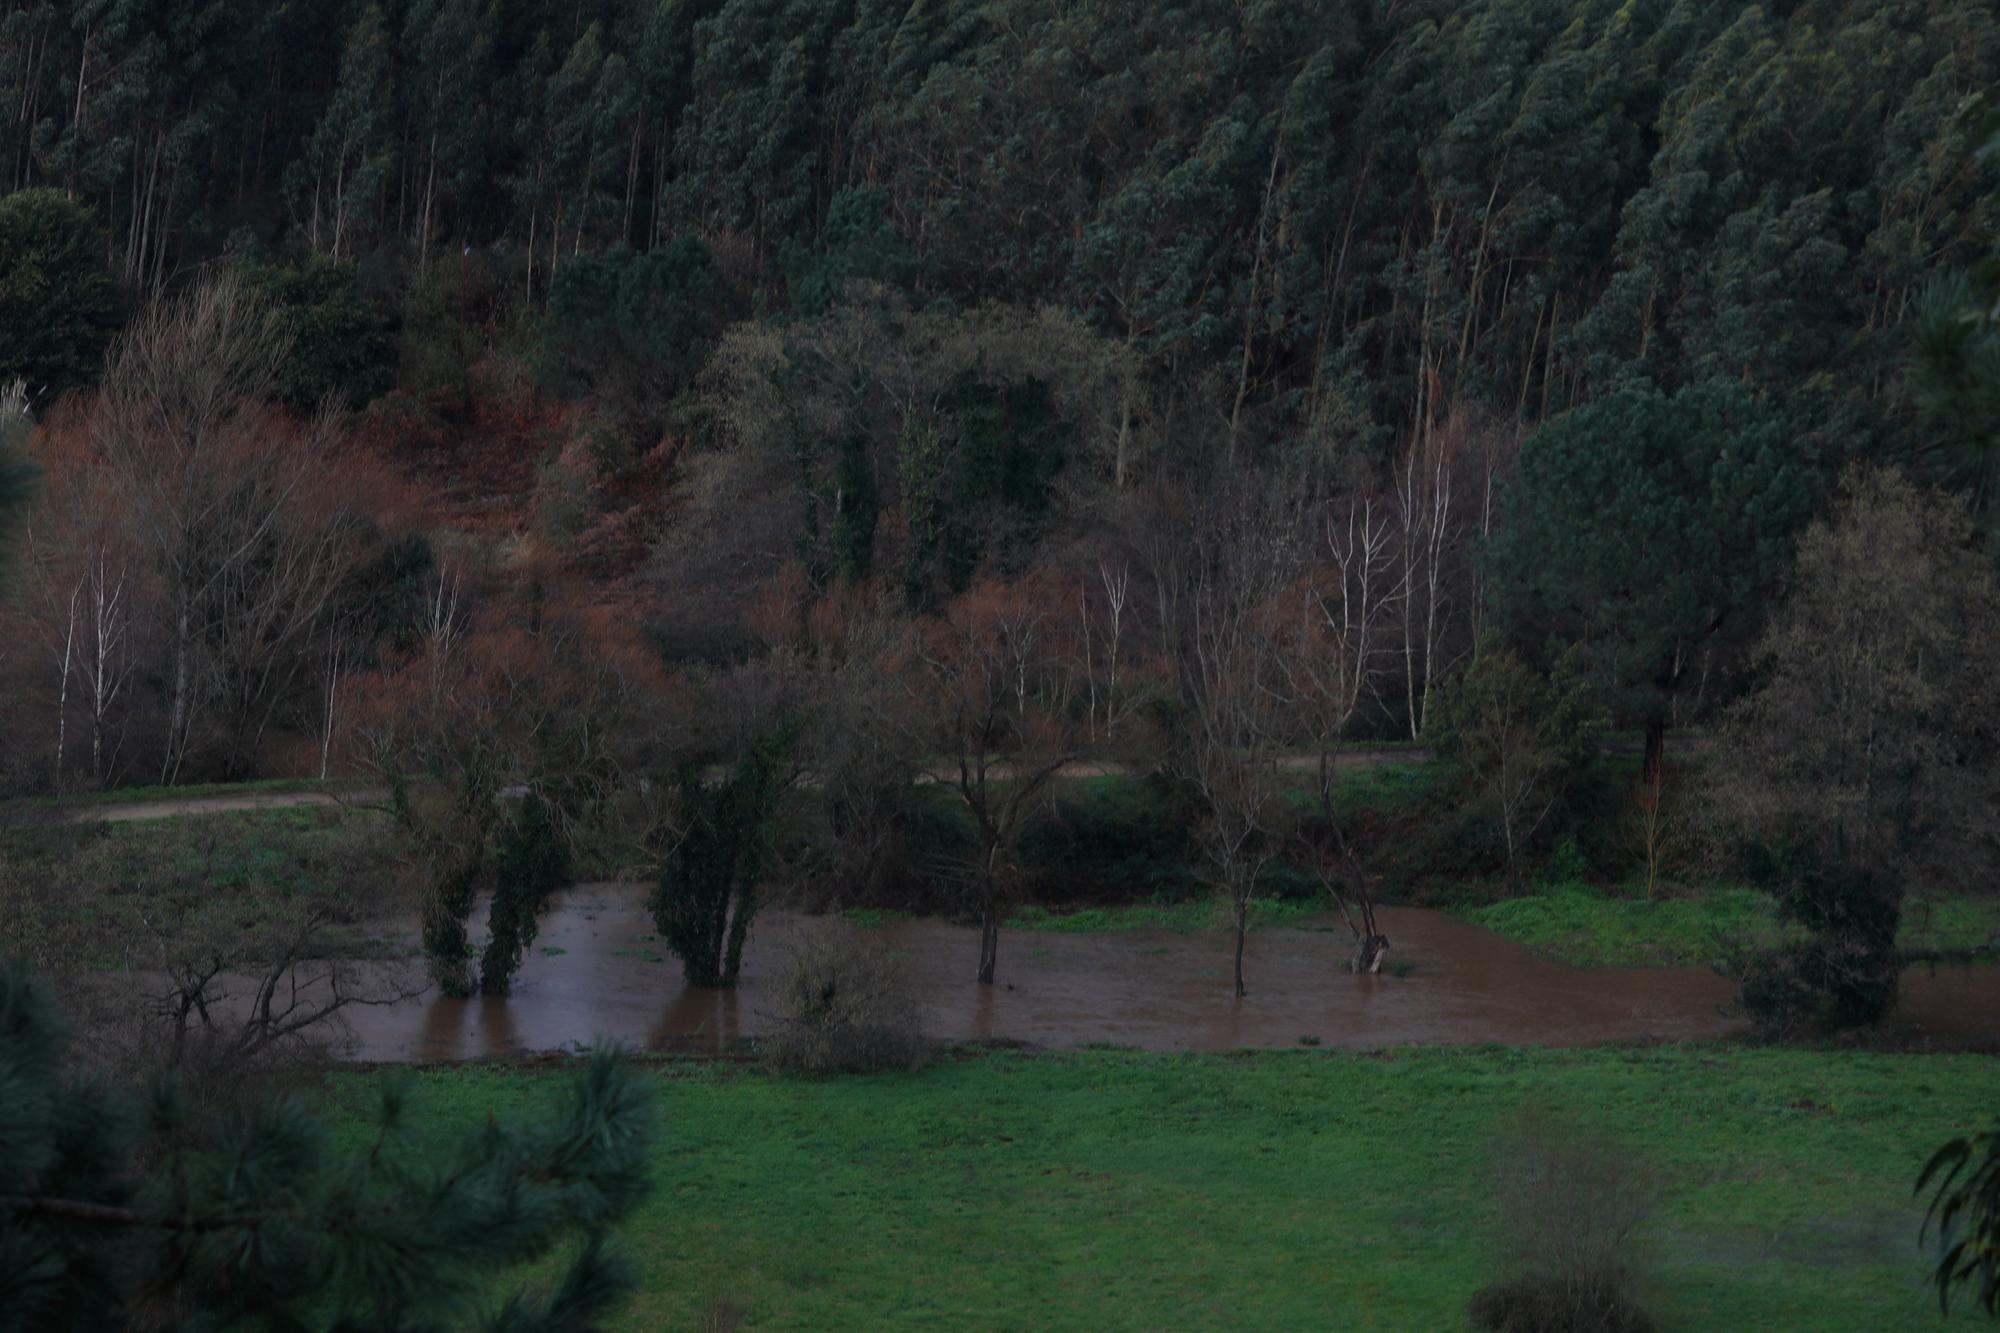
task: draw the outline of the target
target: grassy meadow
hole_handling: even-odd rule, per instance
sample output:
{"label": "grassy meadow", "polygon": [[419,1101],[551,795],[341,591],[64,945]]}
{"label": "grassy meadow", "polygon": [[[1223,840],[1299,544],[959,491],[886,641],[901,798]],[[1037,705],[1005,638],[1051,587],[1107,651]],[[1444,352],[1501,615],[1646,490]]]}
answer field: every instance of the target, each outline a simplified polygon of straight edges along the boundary
{"label": "grassy meadow", "polygon": [[[1454,1328],[1495,1263],[1488,1169],[1497,1134],[1526,1108],[1544,1105],[1623,1139],[1656,1198],[1645,1303],[1665,1329],[1807,1329],[1859,1333],[1941,1326],[1918,1243],[1913,1177],[1934,1144],[1986,1119],[2000,1099],[2000,1066],[1992,1058],[1741,1047],[1400,1050],[1367,1055],[1305,1051],[1233,1056],[1159,1056],[1104,1050],[1055,1055],[958,1054],[921,1073],[789,1082],[729,1064],[669,1063],[658,1068],[660,1133],[654,1194],[622,1232],[644,1271],[643,1290],[613,1326],[628,1330],[752,1327],[818,1329]],[[414,1132],[437,1134],[544,1105],[558,1090],[546,1067],[464,1066],[419,1072]],[[328,1081],[344,1133],[359,1137],[376,1073],[345,1073]],[[1978,1326],[1964,1310],[1948,1326]]]}

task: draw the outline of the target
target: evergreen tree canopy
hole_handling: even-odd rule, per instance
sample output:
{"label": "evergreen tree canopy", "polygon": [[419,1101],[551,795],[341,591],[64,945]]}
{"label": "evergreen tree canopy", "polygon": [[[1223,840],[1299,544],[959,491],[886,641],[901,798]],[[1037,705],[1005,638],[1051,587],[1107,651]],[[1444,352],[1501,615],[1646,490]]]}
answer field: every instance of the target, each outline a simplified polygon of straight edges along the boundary
{"label": "evergreen tree canopy", "polygon": [[1483,556],[1499,615],[1523,641],[1576,645],[1579,667],[1616,711],[1657,731],[1691,683],[1720,674],[1725,650],[1749,636],[1791,562],[1794,543],[1819,502],[1821,470],[1813,448],[1743,387],[1717,380],[1667,394],[1652,390],[1625,390],[1562,414],[1524,445],[1519,470],[1501,497],[1501,527]]}
{"label": "evergreen tree canopy", "polygon": [[97,381],[104,354],[118,327],[119,293],[105,261],[105,239],[89,211],[54,189],[35,189],[0,197],[0,386],[23,380],[33,401],[44,404],[72,388]]}
{"label": "evergreen tree canopy", "polygon": [[[0,1304],[9,1328],[27,1331],[126,1327],[140,1311],[170,1314],[174,1327],[363,1330],[578,1330],[596,1327],[632,1285],[632,1275],[607,1234],[645,1195],[654,1116],[647,1085],[617,1055],[601,1053],[577,1076],[566,1108],[541,1124],[489,1121],[452,1143],[436,1144],[413,1132],[409,1086],[391,1083],[381,1094],[372,1135],[343,1145],[296,1098],[267,1098],[211,1127],[196,1124],[171,1085],[139,1091],[64,1076],[62,1030],[44,989],[16,965],[0,969]],[[573,1256],[551,1289],[492,1302],[492,1289],[511,1268],[573,1247]]]}
{"label": "evergreen tree canopy", "polygon": [[363,289],[352,264],[316,257],[296,267],[255,267],[246,275],[249,286],[272,306],[290,338],[290,352],[278,374],[275,390],[280,400],[296,408],[311,410],[329,399],[355,408],[386,392],[394,383],[396,348],[387,321]]}
{"label": "evergreen tree canopy", "polygon": [[542,325],[538,365],[541,381],[554,391],[571,395],[593,394],[627,417],[647,417],[693,382],[729,312],[731,294],[706,245],[696,237],[683,237],[656,251],[579,257],[564,263],[552,283],[548,313]]}

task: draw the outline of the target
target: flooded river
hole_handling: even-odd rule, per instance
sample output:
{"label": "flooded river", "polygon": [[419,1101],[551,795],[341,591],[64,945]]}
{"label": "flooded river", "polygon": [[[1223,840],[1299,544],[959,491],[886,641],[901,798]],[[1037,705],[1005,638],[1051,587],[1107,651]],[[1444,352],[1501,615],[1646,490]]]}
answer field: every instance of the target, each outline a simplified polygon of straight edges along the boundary
{"label": "flooded river", "polygon": [[[660,1049],[719,1051],[766,1028],[770,979],[803,928],[850,930],[899,959],[926,1008],[926,1028],[937,1039],[1063,1047],[1103,1042],[1165,1051],[1294,1046],[1307,1037],[1329,1046],[1366,1047],[1406,1043],[1588,1044],[1615,1041],[1696,1039],[1728,1035],[1741,1025],[1727,1014],[1732,984],[1703,968],[1579,969],[1538,960],[1518,944],[1434,910],[1382,908],[1380,920],[1409,976],[1354,977],[1342,971],[1349,948],[1345,931],[1264,930],[1248,939],[1246,1000],[1231,996],[1229,938],[1224,934],[1004,932],[996,987],[976,986],[977,932],[935,920],[907,920],[860,928],[832,919],[769,912],[753,928],[738,989],[721,993],[685,988],[679,965],[656,940],[640,887],[603,886],[572,890],[553,904],[510,996],[457,1001],[431,994],[400,1006],[352,1010],[353,1058],[370,1061],[444,1061],[569,1049],[602,1038]],[[2000,967],[1911,971],[1897,1021],[1922,1036],[1953,1042],[2000,1037]]]}

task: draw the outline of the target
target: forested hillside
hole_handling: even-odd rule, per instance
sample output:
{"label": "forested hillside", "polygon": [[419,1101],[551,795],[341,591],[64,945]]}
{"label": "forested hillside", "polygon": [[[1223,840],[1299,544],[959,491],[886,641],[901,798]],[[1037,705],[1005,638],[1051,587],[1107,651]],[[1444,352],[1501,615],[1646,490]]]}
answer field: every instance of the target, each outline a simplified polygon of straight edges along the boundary
{"label": "forested hillside", "polygon": [[[237,0],[16,0],[0,22],[0,377],[19,378],[57,456],[89,456],[106,347],[130,319],[226,267],[282,328],[283,354],[242,389],[301,424],[324,402],[348,415],[287,427],[383,473],[364,524],[377,590],[450,563],[441,530],[617,601],[672,659],[729,660],[805,631],[779,625],[827,598],[932,613],[982,578],[1012,583],[1038,569],[1173,656],[1176,545],[1253,491],[1319,535],[1319,563],[1378,580],[1383,623],[1355,727],[1420,736],[1433,686],[1491,630],[1546,667],[1572,643],[1622,721],[1656,726],[1697,716],[1725,691],[1805,525],[1850,460],[1896,465],[1984,502],[1993,339],[1963,323],[1965,270],[1992,247],[1992,179],[1962,108],[2000,80],[2000,18],[1987,6],[1929,0],[1771,4],[1569,0],[1331,4],[875,0],[403,0],[276,6]],[[159,618],[121,707],[158,698],[142,749],[204,748],[209,771],[253,772],[264,723],[240,718],[202,747],[174,736],[195,685]],[[313,636],[258,628],[253,715],[310,735],[336,695],[299,661],[271,671],[264,649],[300,654]],[[67,693],[70,649],[12,662],[24,698]],[[360,665],[417,634],[407,607],[361,634]],[[1515,480],[1520,443],[1549,420],[1567,424]],[[36,615],[73,605],[45,576]]]}
{"label": "forested hillside", "polygon": [[[1906,1326],[1930,1303],[2000,1298],[2000,1137],[1971,1124],[1993,1075],[1939,1049],[2000,1037],[2000,3],[1970,0],[0,0],[0,1326],[317,1325],[482,1328],[1289,1325],[1594,1329]],[[646,1047],[731,1057],[636,1078],[599,1054],[558,1119],[504,1126],[531,1068],[312,1075],[349,1035],[361,1060],[430,1062]],[[443,1125],[396,1133],[416,1082],[439,1093]],[[958,1055],[926,1073],[938,1044],[1117,1048]],[[287,1095],[330,1093],[325,1133]]]}

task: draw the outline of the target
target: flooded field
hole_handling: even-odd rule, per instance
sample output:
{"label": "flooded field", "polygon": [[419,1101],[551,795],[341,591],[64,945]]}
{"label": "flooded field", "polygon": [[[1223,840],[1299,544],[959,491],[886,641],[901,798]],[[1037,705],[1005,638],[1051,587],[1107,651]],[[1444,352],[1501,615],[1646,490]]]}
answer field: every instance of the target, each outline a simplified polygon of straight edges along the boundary
{"label": "flooded field", "polygon": [[[600,1038],[660,1049],[718,1051],[765,1029],[770,978],[804,928],[851,930],[899,958],[926,1006],[928,1031],[938,1039],[1069,1047],[1102,1042],[1166,1051],[1292,1046],[1309,1037],[1329,1046],[1364,1047],[1409,1043],[1552,1045],[1713,1038],[1737,1031],[1731,982],[1702,968],[1582,969],[1538,960],[1523,947],[1479,927],[1430,910],[1386,908],[1379,917],[1408,976],[1350,976],[1342,969],[1349,949],[1344,931],[1272,929],[1250,935],[1247,957],[1248,998],[1230,995],[1230,941],[1222,934],[1005,932],[996,987],[975,986],[977,932],[936,920],[905,920],[867,927],[782,913],[761,916],[751,934],[739,989],[721,993],[684,987],[679,963],[658,944],[638,887],[600,886],[570,891],[553,904],[510,996],[452,1000],[432,994],[400,1006],[353,1010],[351,1058],[369,1061],[445,1061],[568,1049]],[[2000,1037],[2000,967],[1912,970],[1897,1021],[1916,1036],[1954,1043]]]}

